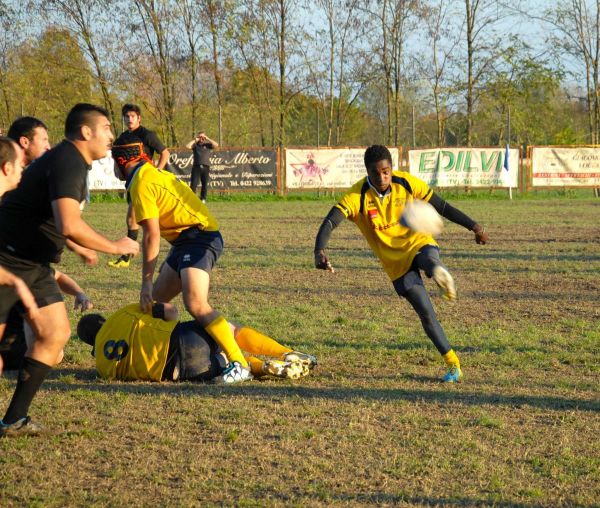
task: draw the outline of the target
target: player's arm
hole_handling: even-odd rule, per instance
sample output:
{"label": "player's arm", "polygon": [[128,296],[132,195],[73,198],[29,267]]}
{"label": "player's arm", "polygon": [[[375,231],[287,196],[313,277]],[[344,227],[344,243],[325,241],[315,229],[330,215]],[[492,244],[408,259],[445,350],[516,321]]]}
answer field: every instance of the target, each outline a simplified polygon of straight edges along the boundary
{"label": "player's arm", "polygon": [[97,264],[98,258],[96,251],[81,246],[69,239],[66,239],[66,246],[72,251],[78,255],[83,260],[86,265],[92,266]]}
{"label": "player's arm", "polygon": [[79,205],[78,201],[72,198],[63,197],[53,200],[51,203],[57,231],[65,237],[75,243],[86,248],[106,253],[119,255],[124,254],[136,255],[139,250],[138,243],[126,237],[112,242],[102,235],[98,233],[92,228],[81,218]]}
{"label": "player's arm", "polygon": [[436,193],[432,193],[429,202],[436,210],[439,214],[452,222],[462,226],[475,233],[475,239],[478,244],[486,244],[489,239],[489,237],[482,225],[477,223],[463,212],[449,204]]}
{"label": "player's arm", "polygon": [[332,266],[325,252],[331,235],[334,229],[338,227],[346,217],[342,211],[335,205],[324,219],[319,230],[315,241],[314,256],[316,268],[325,270],[334,271]]}
{"label": "player's arm", "polygon": [[160,227],[158,218],[150,218],[140,221],[143,231],[143,239],[142,244],[143,252],[142,285],[140,293],[140,306],[143,312],[150,313],[153,305],[152,295],[153,289],[153,278],[160,249]]}
{"label": "player's arm", "polygon": [[33,295],[22,279],[21,279],[10,272],[1,267],[0,268],[0,285],[9,286],[13,288],[26,309],[30,318],[36,317],[39,310]]}
{"label": "player's arm", "polygon": [[160,152],[159,159],[157,164],[157,168],[161,169],[165,168],[169,160],[170,156],[170,151],[166,148],[165,148]]}
{"label": "player's arm", "polygon": [[75,297],[74,305],[74,309],[78,309],[82,312],[93,308],[93,304],[76,281],[64,273],[57,270],[55,270],[55,279],[62,292]]}

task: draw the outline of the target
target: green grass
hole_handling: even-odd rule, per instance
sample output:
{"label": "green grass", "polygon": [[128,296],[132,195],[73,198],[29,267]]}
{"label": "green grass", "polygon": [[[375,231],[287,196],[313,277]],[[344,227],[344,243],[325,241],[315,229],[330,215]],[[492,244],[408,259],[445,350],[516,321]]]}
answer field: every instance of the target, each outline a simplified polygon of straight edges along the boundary
{"label": "green grass", "polygon": [[[597,506],[600,493],[600,401],[598,392],[600,328],[600,255],[598,231],[600,200],[559,196],[513,201],[466,197],[458,206],[486,225],[492,239],[488,246],[476,246],[470,232],[449,223],[440,239],[443,260],[455,277],[460,298],[452,305],[440,299],[431,281],[426,281],[441,322],[462,360],[465,382],[448,387],[438,382],[444,367],[407,303],[400,300],[355,227],[348,222],[334,232],[329,251],[336,274],[312,269],[313,239],[334,198],[317,199],[213,200],[208,203],[221,224],[226,250],[213,274],[211,303],[231,319],[248,324],[292,346],[317,354],[321,363],[309,377],[297,382],[265,381],[230,387],[190,384],[115,383],[96,380],[88,346],[75,339],[68,344],[64,363],[53,371],[33,403],[31,415],[51,429],[51,437],[0,440],[0,506],[445,506]],[[90,293],[98,312],[108,313],[139,298],[140,259],[129,269],[115,271],[104,264],[110,258],[102,254],[97,268],[85,267],[70,253],[60,265]],[[83,213],[87,221],[113,239],[124,234],[125,202],[92,202]],[[5,408],[14,387],[14,374],[0,378],[0,400]]]}

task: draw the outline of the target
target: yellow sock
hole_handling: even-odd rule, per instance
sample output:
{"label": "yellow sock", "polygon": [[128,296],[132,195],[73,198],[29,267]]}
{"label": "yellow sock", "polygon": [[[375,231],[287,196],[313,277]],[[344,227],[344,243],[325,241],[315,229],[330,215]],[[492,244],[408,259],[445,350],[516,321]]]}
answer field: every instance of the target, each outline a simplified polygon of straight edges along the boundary
{"label": "yellow sock", "polygon": [[252,354],[269,356],[279,358],[284,354],[292,351],[293,350],[283,346],[273,339],[249,327],[242,327],[237,333],[235,338],[240,348]]}
{"label": "yellow sock", "polygon": [[245,367],[249,366],[243,354],[234,337],[231,329],[224,317],[220,316],[204,327],[205,329],[216,342],[220,346],[230,362],[236,361],[242,364]]}
{"label": "yellow sock", "polygon": [[265,375],[263,369],[263,361],[257,358],[252,356],[247,356],[246,359],[250,365],[251,371],[254,377],[260,377]]}
{"label": "yellow sock", "polygon": [[460,362],[457,355],[456,354],[452,348],[450,351],[443,355],[443,357],[445,361],[448,366],[454,366],[458,368],[460,368]]}

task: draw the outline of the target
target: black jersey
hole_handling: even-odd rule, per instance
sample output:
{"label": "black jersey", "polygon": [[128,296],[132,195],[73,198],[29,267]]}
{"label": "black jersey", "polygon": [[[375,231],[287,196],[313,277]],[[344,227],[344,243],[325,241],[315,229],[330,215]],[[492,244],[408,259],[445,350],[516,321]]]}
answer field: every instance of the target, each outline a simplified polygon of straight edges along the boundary
{"label": "black jersey", "polygon": [[196,142],[193,146],[193,167],[199,167],[200,165],[209,166],[210,164],[210,160],[209,158],[210,152],[214,147],[212,143],[200,143]]}
{"label": "black jersey", "polygon": [[22,180],[16,189],[5,194],[0,205],[0,249],[16,257],[40,263],[56,262],[65,246],[65,237],[57,231],[51,203],[59,198],[71,198],[80,203],[85,200],[87,192],[87,176],[90,168],[80,152],[71,142],[65,140],[33,162],[23,173]]}
{"label": "black jersey", "polygon": [[133,131],[126,130],[120,135],[114,145],[128,144],[142,142],[144,146],[144,152],[152,159],[155,153],[160,154],[166,148],[159,138],[156,133],[142,126],[141,126]]}

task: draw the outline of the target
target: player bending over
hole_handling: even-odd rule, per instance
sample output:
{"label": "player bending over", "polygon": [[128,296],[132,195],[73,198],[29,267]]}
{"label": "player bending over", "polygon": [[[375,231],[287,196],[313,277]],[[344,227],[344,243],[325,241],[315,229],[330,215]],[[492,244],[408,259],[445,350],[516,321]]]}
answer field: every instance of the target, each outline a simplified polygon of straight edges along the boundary
{"label": "player bending over", "polygon": [[[209,304],[208,299],[211,272],[223,250],[223,240],[216,221],[206,206],[192,190],[170,172],[158,169],[151,164],[140,143],[112,146],[112,155],[126,180],[126,187],[138,222],[143,228],[143,250],[142,285],[140,295],[140,305],[143,312],[149,313],[154,301],[169,302],[181,292],[187,310],[221,347],[231,363],[223,373],[223,383],[233,383],[251,379],[251,372],[247,362],[239,347],[225,318]],[[155,282],[153,278],[159,253],[161,236],[167,240],[172,246]]]}
{"label": "player bending over", "polygon": [[458,382],[462,376],[459,359],[452,348],[438,320],[420,274],[420,270],[437,283],[446,299],[456,299],[456,290],[452,276],[441,263],[438,245],[432,236],[412,231],[401,223],[401,217],[406,203],[419,199],[430,203],[441,216],[474,232],[477,244],[485,244],[489,238],[483,227],[463,213],[446,202],[429,188],[424,181],[406,172],[392,170],[392,158],[388,149],[381,145],[374,145],[366,149],[364,157],[367,176],[356,183],[330,211],[323,221],[316,238],[314,254],[316,268],[334,271],[325,251],[332,231],[346,218],[354,222],[358,227],[390,278],[398,295],[407,299],[418,315],[426,333],[444,359],[449,368],[442,380],[446,382]]}
{"label": "player bending over", "polygon": [[[107,319],[98,314],[89,314],[78,320],[77,333],[81,340],[94,347],[97,371],[102,378],[129,381],[139,380],[158,381],[223,381],[223,375],[228,360],[210,333],[195,320],[179,322],[176,308],[170,304],[157,303],[152,306],[151,315],[141,312],[138,304],[128,305],[113,314]],[[318,363],[314,356],[292,350],[251,328],[238,326],[228,323],[239,347],[252,355],[261,355],[272,357],[264,362],[255,356],[247,356],[254,377],[272,376],[291,379],[297,379],[306,375]]]}

